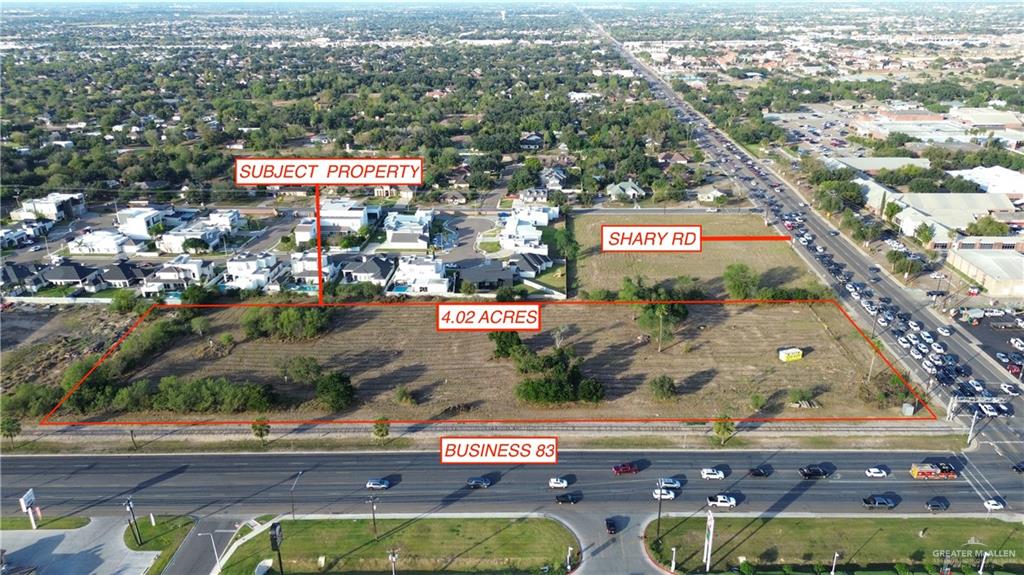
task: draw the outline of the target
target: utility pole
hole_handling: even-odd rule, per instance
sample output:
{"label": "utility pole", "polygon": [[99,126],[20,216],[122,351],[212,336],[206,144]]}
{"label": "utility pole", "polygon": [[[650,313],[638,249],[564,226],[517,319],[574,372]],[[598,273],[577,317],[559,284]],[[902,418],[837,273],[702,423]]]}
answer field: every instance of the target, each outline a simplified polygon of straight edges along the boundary
{"label": "utility pole", "polygon": [[979,568],[978,573],[979,575],[983,575],[984,568],[986,560],[988,555],[988,551],[984,551],[983,554],[980,567]]}
{"label": "utility pole", "polygon": [[134,505],[131,497],[130,496],[125,500],[124,505],[129,514],[129,524],[137,544],[141,547],[143,543],[134,512]]}
{"label": "utility pole", "polygon": [[375,518],[376,504],[379,499],[377,496],[370,496],[366,501],[370,507],[371,513],[372,527],[375,541],[378,540],[378,534],[376,520]]}
{"label": "utility pole", "polygon": [[835,570],[837,561],[839,556],[839,552],[835,552],[832,564],[830,575],[835,575]]}
{"label": "utility pole", "polygon": [[293,521],[295,518],[294,491],[296,487],[298,481],[301,477],[305,470],[300,470],[297,474],[289,491],[290,495],[291,505],[291,514]]}
{"label": "utility pole", "polygon": [[572,557],[573,547],[569,545],[566,558],[566,567],[567,571],[572,571]]}
{"label": "utility pole", "polygon": [[973,412],[971,424],[968,435],[967,440],[967,446],[969,447],[973,439],[974,431],[976,423],[978,418],[978,414],[977,410]]}
{"label": "utility pole", "polygon": [[670,571],[675,574],[676,566],[676,554],[677,548],[672,546],[671,550],[672,556],[671,563],[671,567]]}
{"label": "utility pole", "polygon": [[392,575],[396,575],[396,564],[398,557],[398,549],[390,549],[389,552],[388,558],[390,562]]}
{"label": "utility pole", "polygon": [[658,495],[659,493],[658,502],[658,512],[656,532],[656,537],[655,542],[660,541],[660,527],[662,511],[662,500],[663,500],[661,492],[659,487]]}

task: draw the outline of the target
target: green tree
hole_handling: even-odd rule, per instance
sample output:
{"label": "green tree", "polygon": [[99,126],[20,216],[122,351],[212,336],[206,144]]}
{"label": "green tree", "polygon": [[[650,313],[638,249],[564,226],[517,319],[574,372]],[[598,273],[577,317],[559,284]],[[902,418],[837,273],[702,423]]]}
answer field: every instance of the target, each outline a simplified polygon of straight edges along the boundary
{"label": "green tree", "polygon": [[390,430],[390,423],[388,419],[384,417],[380,417],[375,420],[373,427],[373,437],[379,441],[381,441],[389,436]]}
{"label": "green tree", "polygon": [[333,372],[324,376],[318,381],[316,389],[316,396],[321,401],[330,409],[334,412],[338,412],[346,409],[352,406],[356,400],[356,391],[348,376],[340,372]]}
{"label": "green tree", "polygon": [[14,442],[14,438],[20,434],[22,430],[22,428],[20,420],[7,414],[0,419],[0,435],[10,440],[13,448]]}
{"label": "green tree", "polygon": [[253,422],[251,426],[252,433],[260,442],[262,446],[267,446],[267,439],[270,433],[271,427],[266,418],[260,417]]}
{"label": "green tree", "polygon": [[141,299],[132,291],[128,290],[122,290],[114,293],[111,299],[110,307],[113,311],[121,313],[133,312]]}
{"label": "green tree", "polygon": [[901,264],[907,260],[907,255],[903,252],[896,250],[891,250],[886,253],[886,259],[892,266],[893,273],[897,270],[897,266]]}
{"label": "green tree", "polygon": [[893,218],[903,210],[903,206],[900,205],[894,202],[890,202],[886,204],[884,211],[884,216],[887,221],[891,224],[893,222]]}
{"label": "green tree", "polygon": [[477,286],[471,282],[463,280],[461,284],[460,291],[463,295],[471,296],[477,294]]}
{"label": "green tree", "polygon": [[726,269],[723,275],[723,279],[726,290],[731,298],[740,300],[753,298],[756,294],[760,283],[760,277],[745,264],[730,264]]}
{"label": "green tree", "polygon": [[186,253],[202,253],[208,251],[210,248],[209,244],[201,238],[189,238],[183,241],[182,248]]}
{"label": "green tree", "polygon": [[731,421],[728,415],[719,415],[713,423],[713,434],[720,439],[720,445],[724,445],[729,438],[735,433],[735,423]]}
{"label": "green tree", "polygon": [[519,349],[525,347],[518,333],[509,331],[502,331],[498,332],[489,332],[488,337],[495,345],[494,358],[506,358],[510,357]]}
{"label": "green tree", "polygon": [[312,357],[308,356],[293,356],[283,361],[279,366],[279,370],[281,375],[285,380],[297,385],[314,385],[319,381],[322,376],[322,369],[318,362]]}
{"label": "green tree", "polygon": [[970,236],[1006,236],[1010,235],[1010,226],[995,219],[991,216],[985,216],[969,224],[966,228],[966,233]]}
{"label": "green tree", "polygon": [[211,323],[210,319],[204,316],[199,316],[191,319],[190,324],[191,330],[196,334],[201,337],[206,333],[208,333],[211,327]]}
{"label": "green tree", "polygon": [[923,222],[915,228],[914,236],[922,245],[926,245],[930,243],[934,237],[934,229],[929,223]]}

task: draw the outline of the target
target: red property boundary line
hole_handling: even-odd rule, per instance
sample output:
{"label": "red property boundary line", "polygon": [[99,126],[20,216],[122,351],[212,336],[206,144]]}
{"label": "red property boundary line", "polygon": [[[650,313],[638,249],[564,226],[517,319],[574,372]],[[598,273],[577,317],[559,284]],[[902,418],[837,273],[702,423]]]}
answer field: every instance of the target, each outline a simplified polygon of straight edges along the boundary
{"label": "red property boundary line", "polygon": [[[876,354],[928,413],[930,417],[901,416],[829,417],[790,417],[768,418],[760,417],[726,418],[703,417],[687,418],[619,418],[597,419],[478,419],[456,420],[390,420],[390,423],[412,425],[439,424],[517,424],[590,423],[702,423],[718,421],[747,422],[861,422],[884,421],[935,421],[939,417],[879,348],[863,331],[839,302],[833,299],[810,299],[776,300],[744,299],[736,300],[598,301],[559,301],[543,302],[541,306],[576,305],[628,305],[658,303],[698,305],[752,305],[827,304],[835,306]],[[252,425],[252,420],[121,421],[50,421],[56,412],[85,382],[94,371],[113,354],[123,341],[156,309],[195,308],[199,309],[284,307],[435,307],[438,301],[414,301],[393,303],[377,302],[297,303],[267,304],[255,303],[209,304],[152,304],[94,364],[88,372],[64,395],[60,401],[38,424],[44,426],[143,426],[166,425],[198,426],[223,425]],[[271,425],[374,424],[374,420],[299,419],[267,421]]]}

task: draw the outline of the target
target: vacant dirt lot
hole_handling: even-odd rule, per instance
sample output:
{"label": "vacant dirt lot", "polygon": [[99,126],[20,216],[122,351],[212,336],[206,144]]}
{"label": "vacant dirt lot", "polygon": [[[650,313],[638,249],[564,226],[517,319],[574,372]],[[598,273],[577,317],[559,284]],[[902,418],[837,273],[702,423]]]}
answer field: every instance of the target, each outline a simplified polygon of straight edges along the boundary
{"label": "vacant dirt lot", "polygon": [[620,290],[623,277],[640,275],[654,281],[670,280],[683,276],[696,277],[709,297],[719,298],[725,295],[721,277],[728,264],[743,262],[762,275],[764,286],[803,287],[815,279],[787,242],[704,242],[702,253],[680,254],[652,253],[600,253],[600,224],[702,224],[704,235],[774,235],[774,231],[764,226],[762,218],[756,215],[726,214],[622,215],[588,214],[574,218],[575,234],[581,248],[577,269],[580,290],[607,289]]}
{"label": "vacant dirt lot", "polygon": [[[382,416],[398,420],[431,419],[702,418],[727,414],[734,417],[814,417],[898,415],[895,410],[881,411],[856,399],[855,384],[864,378],[871,355],[869,346],[833,306],[796,304],[761,306],[690,305],[690,317],[680,328],[675,339],[659,354],[656,342],[638,344],[631,305],[550,304],[543,308],[545,332],[523,337],[537,351],[551,348],[554,330],[566,325],[568,342],[584,360],[583,372],[604,382],[608,396],[602,404],[545,408],[519,404],[513,391],[521,377],[509,360],[492,360],[493,345],[483,333],[436,333],[433,307],[360,307],[339,309],[330,333],[310,342],[245,341],[239,325],[242,310],[235,308],[212,312],[213,338],[230,331],[238,342],[227,357],[203,359],[206,338],[185,337],[178,347],[159,356],[135,377],[155,381],[164,375],[223,376],[238,382],[269,383],[296,403],[292,409],[269,416],[282,419],[329,417],[366,420]],[[349,412],[329,416],[313,398],[312,388],[283,382],[277,368],[283,358],[310,354],[327,368],[346,371],[358,389],[360,405]],[[659,375],[669,375],[679,387],[679,396],[665,402],[654,399],[646,382]],[[785,405],[789,388],[813,389],[818,408],[798,408]],[[783,365],[776,357],[780,347],[801,347],[807,355],[802,361]],[[396,404],[395,389],[404,384],[416,396],[418,406]],[[760,412],[750,408],[752,393],[768,399]],[[168,414],[141,414],[154,419],[166,419]],[[231,414],[228,418],[246,420],[246,414]]]}

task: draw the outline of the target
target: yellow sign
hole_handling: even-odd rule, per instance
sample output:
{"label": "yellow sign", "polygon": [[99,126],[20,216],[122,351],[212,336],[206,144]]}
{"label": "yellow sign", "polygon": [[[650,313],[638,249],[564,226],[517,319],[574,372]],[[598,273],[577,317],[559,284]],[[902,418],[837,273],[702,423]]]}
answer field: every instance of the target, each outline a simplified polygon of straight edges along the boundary
{"label": "yellow sign", "polygon": [[798,361],[798,360],[802,359],[803,355],[802,349],[798,348],[788,348],[779,351],[778,356],[781,361],[786,362]]}

